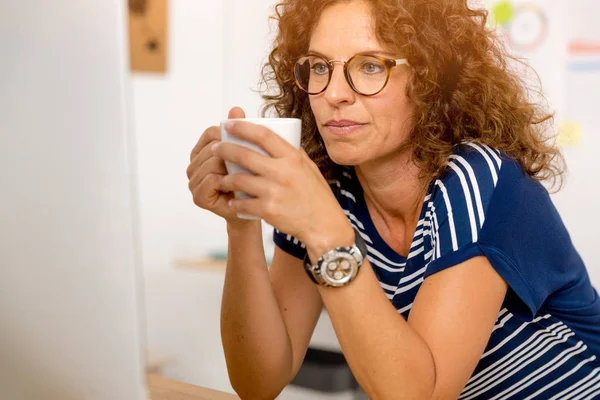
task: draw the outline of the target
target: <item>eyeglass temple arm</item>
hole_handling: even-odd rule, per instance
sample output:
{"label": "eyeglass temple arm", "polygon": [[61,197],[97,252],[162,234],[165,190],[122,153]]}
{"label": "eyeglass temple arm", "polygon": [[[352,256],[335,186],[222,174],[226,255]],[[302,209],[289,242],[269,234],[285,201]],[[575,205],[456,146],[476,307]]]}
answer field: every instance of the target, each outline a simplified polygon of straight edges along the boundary
{"label": "eyeglass temple arm", "polygon": [[402,65],[409,65],[407,59],[395,59],[397,60],[393,60],[395,61],[395,65],[397,66]]}

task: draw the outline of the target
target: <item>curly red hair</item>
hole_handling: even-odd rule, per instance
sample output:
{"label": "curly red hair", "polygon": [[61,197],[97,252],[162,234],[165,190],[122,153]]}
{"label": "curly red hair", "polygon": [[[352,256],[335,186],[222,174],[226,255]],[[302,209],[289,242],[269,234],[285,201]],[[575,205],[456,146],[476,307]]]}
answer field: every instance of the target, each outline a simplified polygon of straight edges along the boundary
{"label": "curly red hair", "polygon": [[[542,106],[531,103],[528,97],[528,88],[520,77],[510,66],[511,57],[497,38],[494,31],[487,27],[487,10],[470,8],[465,0],[362,0],[371,4],[376,24],[376,35],[380,42],[398,50],[413,68],[405,92],[414,111],[410,140],[415,163],[419,166],[425,186],[445,172],[447,161],[457,143],[470,140],[486,144],[515,158],[530,176],[540,181],[549,179],[560,184],[565,162],[559,150],[551,141],[553,116],[545,112]],[[263,71],[263,79],[277,92],[263,95],[266,105],[263,114],[273,109],[279,117],[301,118],[303,122],[302,145],[327,178],[335,177],[338,167],[329,158],[317,128],[307,94],[296,87],[293,72],[295,60],[307,52],[312,31],[324,9],[333,4],[349,0],[282,0],[275,7],[275,19],[278,23],[278,30],[273,49]]]}

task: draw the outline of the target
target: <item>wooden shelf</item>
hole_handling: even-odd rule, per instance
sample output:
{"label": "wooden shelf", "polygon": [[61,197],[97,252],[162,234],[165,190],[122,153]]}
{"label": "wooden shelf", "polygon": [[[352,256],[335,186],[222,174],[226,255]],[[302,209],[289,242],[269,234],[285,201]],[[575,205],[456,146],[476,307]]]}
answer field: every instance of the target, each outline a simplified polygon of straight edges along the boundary
{"label": "wooden shelf", "polygon": [[145,364],[146,373],[160,374],[164,368],[175,363],[176,359],[170,356],[161,356],[154,353],[149,350],[146,354],[146,366]]}
{"label": "wooden shelf", "polygon": [[[222,271],[226,270],[226,260],[222,260],[206,258],[201,258],[197,259],[178,259],[174,260],[173,264],[176,268],[187,269],[215,270]],[[266,264],[269,266],[269,262]]]}
{"label": "wooden shelf", "polygon": [[154,374],[147,374],[147,383],[149,391],[149,396],[150,400],[229,400],[240,399],[232,394],[222,392],[196,386],[173,380]]}
{"label": "wooden shelf", "polygon": [[225,270],[226,266],[226,260],[204,259],[176,259],[174,262],[174,266],[177,268],[192,269],[219,270]]}

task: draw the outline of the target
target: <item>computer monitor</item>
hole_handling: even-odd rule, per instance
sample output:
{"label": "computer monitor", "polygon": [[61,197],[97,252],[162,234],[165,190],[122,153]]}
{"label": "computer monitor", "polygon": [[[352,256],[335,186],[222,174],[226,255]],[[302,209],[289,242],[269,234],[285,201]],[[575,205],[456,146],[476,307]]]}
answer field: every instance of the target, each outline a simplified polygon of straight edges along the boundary
{"label": "computer monitor", "polygon": [[0,2],[0,399],[131,400],[146,398],[143,357],[145,346],[135,190],[135,155],[131,124],[128,67],[126,1],[89,0],[84,2],[29,0]]}

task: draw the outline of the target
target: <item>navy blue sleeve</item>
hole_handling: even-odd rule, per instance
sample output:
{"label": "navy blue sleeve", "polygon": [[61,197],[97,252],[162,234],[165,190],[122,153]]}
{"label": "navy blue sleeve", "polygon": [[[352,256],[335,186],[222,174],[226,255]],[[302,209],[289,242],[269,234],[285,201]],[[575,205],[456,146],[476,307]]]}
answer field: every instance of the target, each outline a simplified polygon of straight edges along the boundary
{"label": "navy blue sleeve", "polygon": [[284,251],[289,254],[295,257],[303,260],[306,254],[306,248],[304,244],[292,236],[281,232],[275,229],[273,233],[273,240],[276,245]]}
{"label": "navy blue sleeve", "polygon": [[[429,261],[425,277],[478,256],[485,256],[510,288],[506,300],[516,313],[527,319],[535,316],[549,294],[564,282],[565,277],[557,273],[557,260],[566,261],[570,241],[545,188],[524,173],[517,162],[506,157],[490,147],[480,144],[471,143],[463,146],[450,159],[448,172],[433,185],[427,218],[431,227]],[[565,246],[556,246],[559,242]]]}
{"label": "navy blue sleeve", "polygon": [[[582,285],[587,278],[585,266],[574,246],[567,230],[546,189],[542,184],[529,177],[515,161],[505,166],[488,211],[486,224],[481,231],[479,245],[487,257],[527,307],[523,312],[527,317],[534,317],[542,306],[551,309],[558,305],[562,297],[560,293],[566,294],[569,288],[591,286]],[[582,291],[578,297],[581,304],[561,304],[559,308],[577,309],[585,304],[588,296]],[[520,282],[520,287],[512,285],[516,282]]]}

